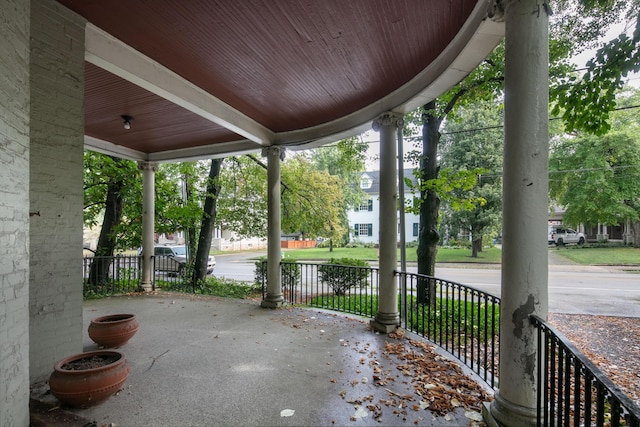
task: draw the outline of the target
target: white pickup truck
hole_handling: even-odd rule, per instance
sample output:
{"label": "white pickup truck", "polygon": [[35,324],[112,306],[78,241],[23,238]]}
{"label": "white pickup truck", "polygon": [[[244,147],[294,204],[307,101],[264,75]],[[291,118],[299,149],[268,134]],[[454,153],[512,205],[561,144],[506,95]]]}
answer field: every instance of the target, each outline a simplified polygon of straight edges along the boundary
{"label": "white pickup truck", "polygon": [[560,227],[556,227],[551,231],[550,238],[554,242],[556,246],[562,246],[568,244],[576,244],[581,245],[585,243],[585,237],[583,233],[576,231],[570,228]]}

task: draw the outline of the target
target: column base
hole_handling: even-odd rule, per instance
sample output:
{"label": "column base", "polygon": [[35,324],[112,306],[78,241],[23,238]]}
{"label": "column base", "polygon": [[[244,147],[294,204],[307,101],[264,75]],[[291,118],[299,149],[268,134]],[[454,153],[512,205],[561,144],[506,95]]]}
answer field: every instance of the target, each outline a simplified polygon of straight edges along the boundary
{"label": "column base", "polygon": [[273,296],[267,295],[261,302],[260,306],[264,308],[273,308],[271,309],[282,307],[285,303],[284,299],[281,295],[277,295]]}
{"label": "column base", "polygon": [[145,292],[149,292],[153,290],[153,284],[150,282],[141,282],[139,287],[138,289]]}
{"label": "column base", "polygon": [[385,333],[389,333],[395,331],[398,327],[400,322],[399,319],[399,313],[384,313],[378,312],[373,320],[370,321],[370,326],[375,330],[379,332]]}
{"label": "column base", "polygon": [[501,397],[499,389],[495,394],[494,401],[490,404],[485,413],[485,408],[483,408],[483,414],[488,425],[498,427],[503,426],[533,427],[537,425],[537,413],[536,408],[530,408],[521,406],[508,401]]}

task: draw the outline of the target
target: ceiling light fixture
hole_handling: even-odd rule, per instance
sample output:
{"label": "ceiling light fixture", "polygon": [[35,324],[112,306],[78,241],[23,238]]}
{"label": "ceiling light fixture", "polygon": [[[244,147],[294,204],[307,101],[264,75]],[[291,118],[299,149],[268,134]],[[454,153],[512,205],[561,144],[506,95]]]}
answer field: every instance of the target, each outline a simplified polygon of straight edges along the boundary
{"label": "ceiling light fixture", "polygon": [[126,115],[123,115],[121,116],[124,122],[124,129],[129,130],[131,127],[131,120],[134,119],[130,116]]}

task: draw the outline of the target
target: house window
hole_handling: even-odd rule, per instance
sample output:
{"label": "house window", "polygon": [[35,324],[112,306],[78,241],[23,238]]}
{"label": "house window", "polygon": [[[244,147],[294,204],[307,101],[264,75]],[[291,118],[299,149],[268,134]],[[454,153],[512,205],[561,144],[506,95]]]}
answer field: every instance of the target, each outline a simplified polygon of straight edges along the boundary
{"label": "house window", "polygon": [[416,236],[418,236],[419,228],[419,223],[413,223],[413,231],[412,235],[415,237]]}
{"label": "house window", "polygon": [[373,234],[372,230],[373,228],[372,224],[355,224],[354,227],[354,235],[357,236],[372,236]]}
{"label": "house window", "polygon": [[361,180],[360,185],[361,189],[369,189],[371,188],[373,183],[373,180],[369,175],[365,174],[361,177]]}
{"label": "house window", "polygon": [[373,209],[373,202],[370,198],[366,203],[362,203],[359,207],[359,211],[372,211]]}

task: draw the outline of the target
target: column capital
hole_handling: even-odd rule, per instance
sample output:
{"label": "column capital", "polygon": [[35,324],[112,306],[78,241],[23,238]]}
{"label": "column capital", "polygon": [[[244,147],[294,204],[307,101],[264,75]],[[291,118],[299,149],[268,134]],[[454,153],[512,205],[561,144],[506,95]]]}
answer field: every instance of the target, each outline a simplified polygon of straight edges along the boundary
{"label": "column capital", "polygon": [[372,127],[374,131],[378,132],[384,127],[394,126],[400,129],[404,124],[403,115],[399,113],[387,112],[377,117],[372,123]]}
{"label": "column capital", "polygon": [[263,147],[262,150],[262,156],[265,157],[274,156],[278,156],[282,162],[284,160],[286,156],[286,150],[283,146],[271,145],[273,146]]}
{"label": "column capital", "polygon": [[142,170],[149,170],[155,172],[157,172],[158,168],[158,163],[156,162],[142,161],[138,161],[137,164],[139,169]]}

